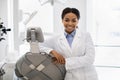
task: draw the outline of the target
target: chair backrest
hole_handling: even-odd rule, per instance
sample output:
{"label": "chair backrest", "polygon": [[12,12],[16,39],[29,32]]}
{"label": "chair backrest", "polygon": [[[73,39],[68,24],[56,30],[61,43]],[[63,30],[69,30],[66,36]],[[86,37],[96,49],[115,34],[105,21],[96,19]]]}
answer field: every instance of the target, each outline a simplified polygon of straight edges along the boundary
{"label": "chair backrest", "polygon": [[30,44],[30,52],[35,53],[39,53],[40,51],[39,50],[39,46],[38,42],[44,42],[44,39],[42,31],[40,27],[31,27],[27,29],[27,42],[31,43]]}
{"label": "chair backrest", "polygon": [[43,42],[44,40],[43,34],[41,28],[39,27],[31,27],[27,29],[27,41],[30,42],[30,41],[33,42],[38,41],[39,42]]}

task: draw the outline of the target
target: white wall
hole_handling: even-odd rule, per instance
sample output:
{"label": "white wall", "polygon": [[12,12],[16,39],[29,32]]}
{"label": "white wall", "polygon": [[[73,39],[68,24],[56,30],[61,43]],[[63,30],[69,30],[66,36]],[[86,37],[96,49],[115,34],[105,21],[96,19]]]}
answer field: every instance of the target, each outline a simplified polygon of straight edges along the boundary
{"label": "white wall", "polygon": [[54,6],[54,15],[53,13],[54,17],[54,31],[57,33],[62,31],[63,27],[61,20],[61,14],[63,9],[67,7],[70,7],[77,8],[80,12],[81,17],[79,21],[78,27],[83,30],[87,29],[86,28],[86,0],[66,0],[68,1],[64,4],[60,3],[55,3]]}
{"label": "white wall", "polygon": [[[0,0],[0,18],[3,20],[1,20],[4,24],[4,25],[6,28],[8,23],[6,22],[8,22],[7,15],[7,0]],[[3,59],[5,56],[7,52],[8,51],[4,49],[7,49],[7,38],[6,40],[0,41],[0,61],[3,60]],[[5,34],[4,37],[6,38]]]}
{"label": "white wall", "polygon": [[18,0],[13,0],[13,10],[14,8],[13,12],[13,16],[14,14],[13,19],[13,24],[14,28],[13,29],[15,38],[14,36],[14,49],[16,50],[20,49],[18,48],[19,44],[20,44],[18,38],[19,40],[18,33],[18,21],[19,23],[18,16],[19,18],[18,13]]}
{"label": "white wall", "polygon": [[2,18],[2,22],[3,20],[5,27],[7,24],[7,0],[0,0],[0,18]]}

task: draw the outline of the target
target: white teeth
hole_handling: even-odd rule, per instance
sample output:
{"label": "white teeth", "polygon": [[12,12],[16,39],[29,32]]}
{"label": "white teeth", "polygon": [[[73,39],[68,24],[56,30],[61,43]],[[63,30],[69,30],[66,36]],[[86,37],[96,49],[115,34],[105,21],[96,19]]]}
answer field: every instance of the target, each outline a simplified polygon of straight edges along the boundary
{"label": "white teeth", "polygon": [[70,29],[73,27],[69,26],[67,27]]}
{"label": "white teeth", "polygon": [[71,27],[73,26],[69,26],[67,27]]}

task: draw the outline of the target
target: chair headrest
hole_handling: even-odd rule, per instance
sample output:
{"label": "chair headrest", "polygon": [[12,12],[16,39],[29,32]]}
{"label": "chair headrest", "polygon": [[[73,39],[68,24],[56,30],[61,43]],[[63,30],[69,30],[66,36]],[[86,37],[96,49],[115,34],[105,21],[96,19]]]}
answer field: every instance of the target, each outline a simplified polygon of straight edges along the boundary
{"label": "chair headrest", "polygon": [[31,27],[27,29],[27,42],[31,42],[29,41],[34,42],[36,41],[40,42],[44,42],[44,39],[42,31],[40,27]]}

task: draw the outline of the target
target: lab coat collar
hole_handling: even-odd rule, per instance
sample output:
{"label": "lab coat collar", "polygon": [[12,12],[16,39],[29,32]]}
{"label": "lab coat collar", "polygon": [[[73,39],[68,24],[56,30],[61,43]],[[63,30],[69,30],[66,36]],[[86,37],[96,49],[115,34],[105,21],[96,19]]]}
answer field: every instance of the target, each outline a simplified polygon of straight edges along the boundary
{"label": "lab coat collar", "polygon": [[74,37],[76,33],[76,30],[75,30],[70,34],[69,34],[66,32],[64,32],[64,34],[67,38],[68,35],[72,35],[70,36]]}
{"label": "lab coat collar", "polygon": [[[71,47],[69,45],[66,38],[64,33],[59,37],[61,38],[59,38],[61,42],[63,45],[64,46],[68,49],[68,52],[69,50],[71,54],[73,49],[74,51],[75,46],[79,44],[78,43],[80,39],[79,38],[81,37],[81,33],[80,33],[79,29],[76,29],[76,33],[73,40]],[[72,48],[72,49],[71,50],[71,48]]]}

